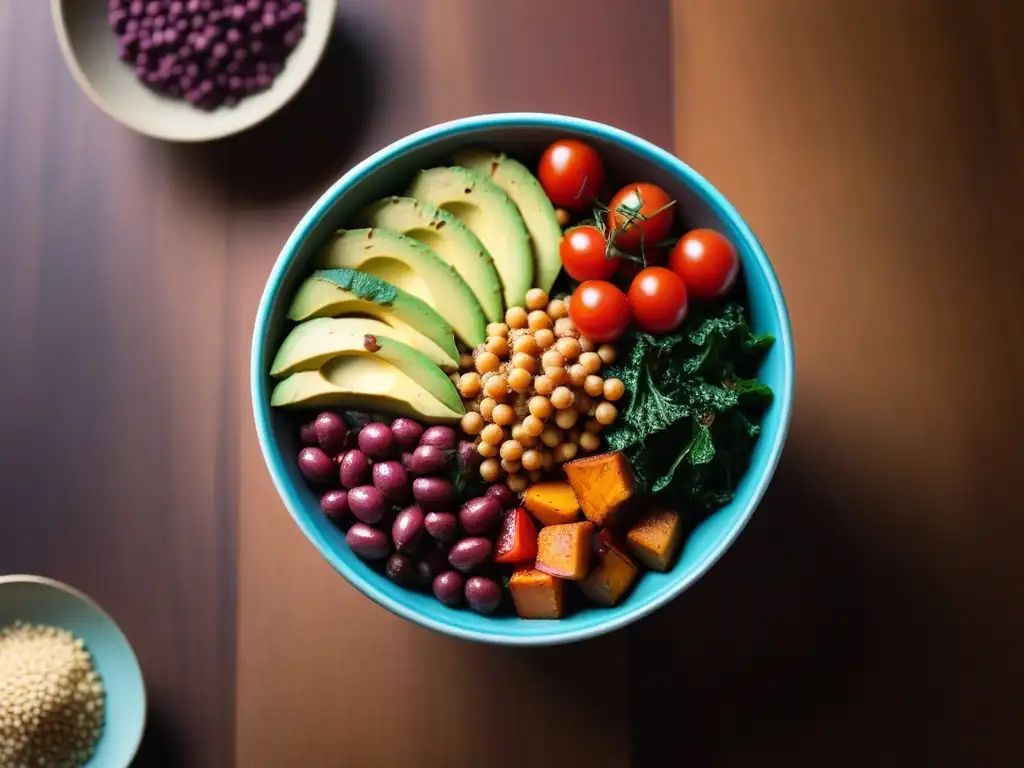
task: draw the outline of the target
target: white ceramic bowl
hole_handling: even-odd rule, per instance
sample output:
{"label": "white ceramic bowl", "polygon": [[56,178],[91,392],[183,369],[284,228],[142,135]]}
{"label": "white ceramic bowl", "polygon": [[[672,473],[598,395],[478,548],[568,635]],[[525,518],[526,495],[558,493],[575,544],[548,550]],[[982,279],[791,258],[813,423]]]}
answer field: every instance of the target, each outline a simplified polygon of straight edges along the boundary
{"label": "white ceramic bowl", "polygon": [[182,142],[197,142],[217,139],[243,131],[263,121],[281,108],[301,89],[316,67],[327,45],[337,12],[338,0],[307,0],[307,17],[304,36],[288,58],[281,73],[267,90],[243,99],[237,106],[219,108],[209,112],[195,108],[185,101],[160,95],[138,80],[132,68],[117,57],[117,38],[107,23],[107,4],[102,0],[50,0],[53,22],[65,60],[78,85],[97,106],[117,121],[141,133],[160,139]]}

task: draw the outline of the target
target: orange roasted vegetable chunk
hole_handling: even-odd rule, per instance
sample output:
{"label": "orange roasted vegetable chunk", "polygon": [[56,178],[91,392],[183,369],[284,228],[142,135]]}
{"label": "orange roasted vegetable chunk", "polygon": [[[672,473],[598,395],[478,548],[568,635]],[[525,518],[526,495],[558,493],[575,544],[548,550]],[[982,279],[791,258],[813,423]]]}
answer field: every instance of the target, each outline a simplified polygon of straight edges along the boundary
{"label": "orange roasted vegetable chunk", "polygon": [[653,571],[667,571],[675,557],[682,541],[683,525],[680,514],[670,510],[658,510],[642,517],[627,533],[627,543],[634,556]]}
{"label": "orange roasted vegetable chunk", "polygon": [[575,493],[569,483],[562,481],[548,481],[534,484],[528,488],[523,497],[523,502],[527,510],[543,525],[557,525],[575,522],[578,518],[580,513],[580,504]]}
{"label": "orange roasted vegetable chunk", "polygon": [[527,567],[518,569],[514,572],[509,582],[509,586],[518,615],[524,619],[558,619],[564,615],[564,581],[534,568]]}
{"label": "orange roasted vegetable chunk", "polygon": [[612,452],[579,459],[566,463],[564,467],[569,483],[574,491],[586,518],[594,524],[602,527],[611,524],[633,496],[634,485],[632,471],[621,452]]}
{"label": "orange roasted vegetable chunk", "polygon": [[535,568],[553,576],[576,581],[583,579],[588,573],[594,529],[593,523],[588,522],[576,523],[548,526],[541,529],[538,536],[538,551]]}
{"label": "orange roasted vegetable chunk", "polygon": [[538,536],[535,524],[525,508],[521,507],[516,507],[505,513],[496,542],[494,561],[498,563],[520,563],[534,560],[537,554],[537,542]]}
{"label": "orange roasted vegetable chunk", "polygon": [[639,575],[639,567],[610,532],[603,529],[596,534],[594,543],[595,554],[598,564],[587,578],[580,582],[581,591],[594,602],[607,606],[615,605],[633,585]]}

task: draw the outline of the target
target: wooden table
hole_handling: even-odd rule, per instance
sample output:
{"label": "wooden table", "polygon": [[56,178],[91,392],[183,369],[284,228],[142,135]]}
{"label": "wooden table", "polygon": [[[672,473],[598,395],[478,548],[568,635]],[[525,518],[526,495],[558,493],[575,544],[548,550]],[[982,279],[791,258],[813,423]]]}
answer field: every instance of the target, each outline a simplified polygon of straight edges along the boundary
{"label": "wooden table", "polygon": [[[7,0],[0,7],[0,472],[3,484],[0,572],[42,572],[84,588],[111,611],[132,639],[147,675],[153,713],[139,765],[199,766],[622,765],[1019,765],[1024,632],[1016,614],[1024,589],[1019,553],[1024,517],[1014,482],[1024,464],[1024,374],[1016,311],[1024,291],[1024,25],[1014,0],[648,0],[628,7],[612,1],[353,0],[343,3],[335,40],[319,73],[297,102],[268,124],[235,140],[197,147],[163,145],[134,135],[105,118],[76,90],[60,59],[44,2]],[[672,606],[630,631],[581,646],[524,652],[469,645],[422,631],[373,606],[328,569],[287,518],[262,465],[251,422],[246,375],[250,329],[262,284],[291,226],[328,183],[368,152],[416,128],[462,114],[521,109],[557,111],[605,120],[675,149],[738,204],[772,256],[790,304],[797,347],[797,398],[788,450],[762,509],[723,563]]]}

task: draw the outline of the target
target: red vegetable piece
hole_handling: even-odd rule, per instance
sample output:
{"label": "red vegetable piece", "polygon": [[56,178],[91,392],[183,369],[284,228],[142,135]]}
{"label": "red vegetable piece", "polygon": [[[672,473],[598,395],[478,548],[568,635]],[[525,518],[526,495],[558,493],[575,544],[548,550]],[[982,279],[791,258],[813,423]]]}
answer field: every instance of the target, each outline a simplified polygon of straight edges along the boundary
{"label": "red vegetable piece", "polygon": [[506,512],[503,518],[497,541],[494,561],[498,563],[519,563],[533,561],[537,554],[537,530],[532,518],[524,507],[516,507]]}

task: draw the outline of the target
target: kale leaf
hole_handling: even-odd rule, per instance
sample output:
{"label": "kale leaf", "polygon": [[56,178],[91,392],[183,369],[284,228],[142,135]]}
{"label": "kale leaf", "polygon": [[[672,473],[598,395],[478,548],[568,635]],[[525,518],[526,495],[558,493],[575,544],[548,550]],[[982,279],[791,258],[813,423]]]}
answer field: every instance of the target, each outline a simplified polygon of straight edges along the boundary
{"label": "kale leaf", "polygon": [[621,378],[627,389],[617,422],[605,432],[609,448],[623,452],[633,468],[638,490],[679,506],[694,516],[701,516],[728,502],[747,464],[759,431],[760,416],[771,401],[772,389],[756,379],[757,368],[774,340],[770,334],[756,335],[751,332],[741,305],[731,303],[723,306],[696,305],[680,333],[658,336],[632,330],[620,343],[631,350],[628,359],[606,371],[606,376]]}

